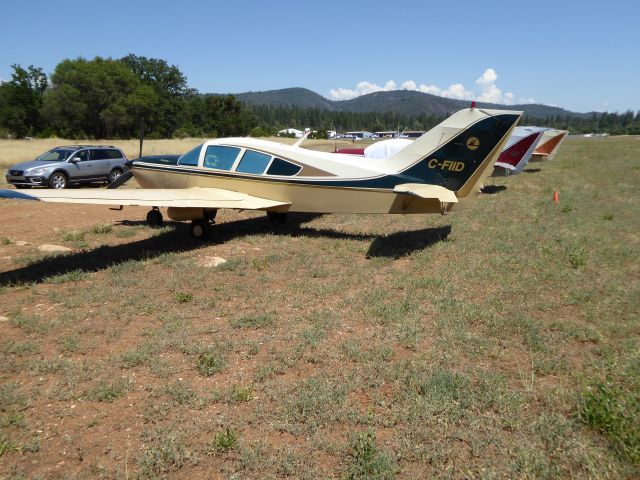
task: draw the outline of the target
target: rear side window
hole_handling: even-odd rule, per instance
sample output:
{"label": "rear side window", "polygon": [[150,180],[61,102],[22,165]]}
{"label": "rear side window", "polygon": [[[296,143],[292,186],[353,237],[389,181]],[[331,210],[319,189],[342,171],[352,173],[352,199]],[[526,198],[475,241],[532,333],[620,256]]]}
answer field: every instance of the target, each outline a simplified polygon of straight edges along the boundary
{"label": "rear side window", "polygon": [[204,161],[204,167],[222,170],[230,170],[232,167],[241,149],[237,147],[221,146],[208,146],[206,150]]}
{"label": "rear side window", "polygon": [[271,159],[272,156],[249,150],[247,150],[243,156],[236,170],[238,172],[254,174],[263,174]]}
{"label": "rear side window", "polygon": [[114,149],[106,149],[105,151],[107,155],[108,158],[112,159],[116,159],[123,158],[123,154],[118,150]]}
{"label": "rear side window", "polygon": [[198,165],[199,155],[201,150],[202,144],[196,147],[190,151],[186,153],[179,158],[177,162],[178,165],[196,166]]}
{"label": "rear side window", "polygon": [[267,172],[268,175],[289,176],[295,175],[301,171],[302,167],[287,161],[283,160],[279,158],[274,158],[272,163]]}
{"label": "rear side window", "polygon": [[92,150],[91,151],[91,160],[105,160],[109,158],[109,154],[106,152],[108,151],[103,148],[96,148]]}

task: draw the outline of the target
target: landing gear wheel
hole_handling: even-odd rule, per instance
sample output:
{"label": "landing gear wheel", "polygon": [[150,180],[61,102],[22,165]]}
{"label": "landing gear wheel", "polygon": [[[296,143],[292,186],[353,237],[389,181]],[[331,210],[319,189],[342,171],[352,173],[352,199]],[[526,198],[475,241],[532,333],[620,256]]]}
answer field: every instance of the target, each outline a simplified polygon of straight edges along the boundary
{"label": "landing gear wheel", "polygon": [[267,211],[267,216],[269,220],[270,221],[276,223],[285,223],[287,219],[287,213],[283,212]]}
{"label": "landing gear wheel", "polygon": [[153,209],[149,211],[146,217],[147,224],[151,227],[158,227],[162,226],[163,222],[163,218],[162,214],[158,208],[154,207]]}
{"label": "landing gear wheel", "polygon": [[207,209],[209,210],[204,210],[204,214],[205,220],[209,220],[209,221],[213,222],[216,217],[217,213],[217,209]]}
{"label": "landing gear wheel", "polygon": [[64,173],[60,172],[56,172],[49,178],[49,186],[54,189],[64,189],[68,187],[68,178]]}
{"label": "landing gear wheel", "polygon": [[207,220],[193,220],[190,227],[190,232],[193,237],[199,239],[203,240],[209,237],[211,232],[211,223]]}

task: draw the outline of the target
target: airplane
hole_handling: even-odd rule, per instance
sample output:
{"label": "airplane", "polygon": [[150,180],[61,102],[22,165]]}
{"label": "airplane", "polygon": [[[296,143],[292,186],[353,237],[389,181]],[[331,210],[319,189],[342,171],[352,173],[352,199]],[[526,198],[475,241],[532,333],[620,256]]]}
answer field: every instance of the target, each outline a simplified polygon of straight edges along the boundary
{"label": "airplane", "polygon": [[132,161],[129,174],[121,177],[123,182],[132,175],[142,188],[69,190],[55,189],[32,189],[27,193],[15,190],[0,190],[0,197],[9,198],[71,203],[150,206],[146,221],[153,227],[163,223],[162,207],[167,207],[167,215],[174,221],[191,221],[190,234],[197,238],[207,238],[218,209],[265,210],[270,220],[283,222],[288,212],[321,213],[378,213],[382,214],[449,213],[458,202],[477,195],[523,112],[477,109],[474,104],[468,109],[460,110],[389,158],[367,164],[350,155],[316,151],[301,147],[253,138],[221,138],[208,141],[177,158],[143,157]]}
{"label": "airplane", "polygon": [[543,135],[547,128],[539,127],[526,127],[518,126],[514,130],[505,145],[503,150],[495,164],[492,177],[506,176],[521,173],[524,169],[530,160],[534,151],[541,140]]}
{"label": "airplane", "polygon": [[550,129],[544,132],[543,136],[533,154],[531,160],[533,162],[540,162],[553,159],[553,158],[557,153],[561,144],[565,139],[569,132],[565,130]]}

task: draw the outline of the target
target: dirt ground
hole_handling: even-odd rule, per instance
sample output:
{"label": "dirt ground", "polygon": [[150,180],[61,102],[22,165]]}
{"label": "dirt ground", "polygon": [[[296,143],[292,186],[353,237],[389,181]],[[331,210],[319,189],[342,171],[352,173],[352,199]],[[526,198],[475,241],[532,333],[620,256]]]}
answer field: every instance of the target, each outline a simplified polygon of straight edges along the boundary
{"label": "dirt ground", "polygon": [[[638,165],[640,141],[615,138],[608,144],[569,139],[557,159],[510,179],[498,179],[475,204],[446,216],[294,215],[284,224],[271,224],[262,212],[220,211],[212,238],[205,243],[189,238],[188,224],[172,222],[153,230],[143,222],[148,208],[50,204],[10,200],[0,204],[0,478],[638,478],[638,344],[640,319]],[[595,167],[608,157],[611,171],[625,173],[604,178]],[[41,251],[43,244],[64,247],[64,252]],[[608,405],[622,406],[622,413],[604,408]],[[552,203],[553,192],[559,191],[560,204]]]}

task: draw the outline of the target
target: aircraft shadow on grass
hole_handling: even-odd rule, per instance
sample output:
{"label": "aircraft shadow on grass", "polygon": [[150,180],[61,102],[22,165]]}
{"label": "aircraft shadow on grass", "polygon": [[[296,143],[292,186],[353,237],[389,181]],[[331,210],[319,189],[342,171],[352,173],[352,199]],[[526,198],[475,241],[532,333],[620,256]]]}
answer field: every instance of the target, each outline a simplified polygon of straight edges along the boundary
{"label": "aircraft shadow on grass", "polygon": [[482,188],[482,193],[485,194],[495,194],[503,191],[507,189],[507,186],[501,185],[487,185]]}
{"label": "aircraft shadow on grass", "polygon": [[541,171],[541,168],[531,168],[523,170],[524,173],[537,173]]}
{"label": "aircraft shadow on grass", "polygon": [[[275,235],[298,237],[321,238],[349,240],[373,240],[366,257],[385,257],[398,258],[430,246],[447,237],[451,230],[451,226],[430,228],[414,231],[399,232],[386,236],[347,233],[328,229],[320,229],[301,226],[319,215],[292,214],[284,224],[271,223],[264,217],[246,219],[214,225],[211,237],[208,241],[194,239],[187,235],[188,224],[179,222],[167,222],[173,229],[146,239],[114,246],[104,246],[88,251],[45,258],[28,266],[5,272],[0,272],[0,286],[8,286],[27,283],[40,283],[51,277],[78,270],[86,272],[96,272],[124,262],[151,259],[167,253],[175,253],[195,250],[218,244],[222,244],[235,238],[269,232]],[[122,225],[146,225],[146,222],[130,221],[122,221]]]}

